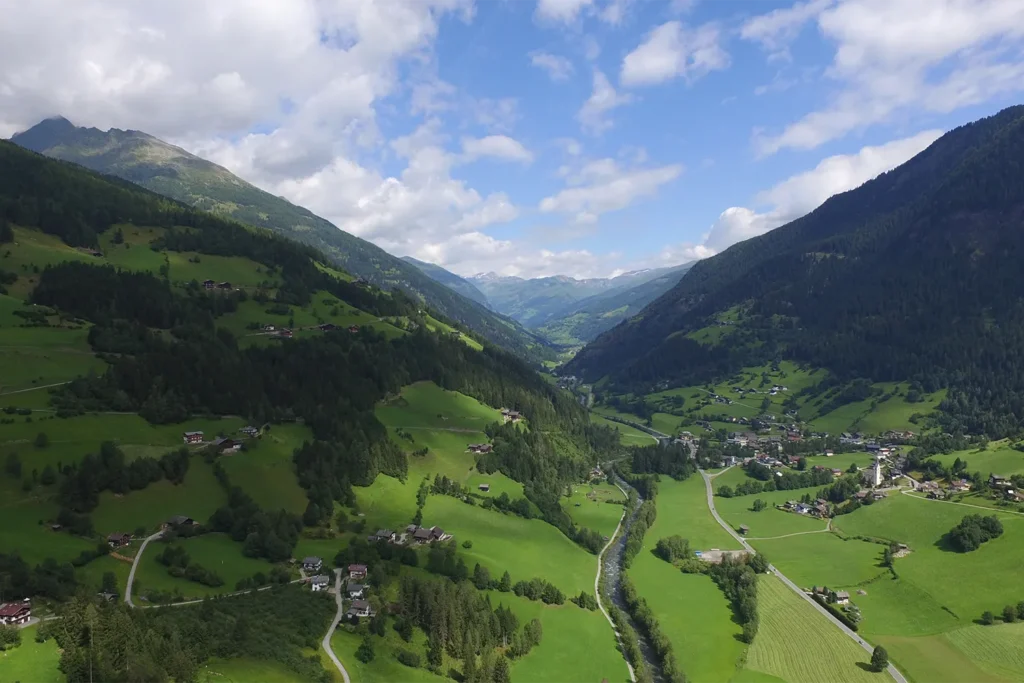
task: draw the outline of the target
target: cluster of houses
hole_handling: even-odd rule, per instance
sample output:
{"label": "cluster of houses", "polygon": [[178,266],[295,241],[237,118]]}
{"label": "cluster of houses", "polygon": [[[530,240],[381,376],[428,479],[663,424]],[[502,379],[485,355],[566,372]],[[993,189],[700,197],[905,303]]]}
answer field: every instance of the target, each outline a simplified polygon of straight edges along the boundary
{"label": "cluster of houses", "polygon": [[778,508],[785,511],[822,518],[827,518],[830,514],[830,509],[827,501],[819,498],[812,503],[803,503],[792,500],[788,501]]}
{"label": "cluster of houses", "polygon": [[505,408],[502,408],[500,412],[502,416],[504,424],[510,422],[515,423],[519,421],[522,417],[521,412]]}
{"label": "cluster of houses", "polygon": [[218,289],[219,290],[232,290],[233,288],[232,284],[226,281],[217,283],[213,280],[207,279],[202,283],[204,288],[208,290]]}
{"label": "cluster of houses", "polygon": [[1014,488],[1014,483],[1009,479],[1000,475],[991,474],[989,482],[989,486],[993,489],[1002,493],[1003,497],[1007,500],[1015,502],[1019,502],[1024,501],[1024,493]]}
{"label": "cluster of houses", "polygon": [[[220,454],[231,453],[236,453],[242,448],[243,442],[238,439],[223,437],[218,437],[212,441],[208,442],[203,431],[185,431],[182,436],[184,445],[208,445],[214,447]],[[247,438],[255,438],[260,434],[260,430],[254,426],[248,425],[238,430],[241,435]]]}
{"label": "cluster of houses", "polygon": [[28,623],[31,618],[31,603],[29,599],[25,599],[21,601],[8,603],[0,603],[0,626],[20,626]]}
{"label": "cluster of houses", "polygon": [[[366,598],[370,588],[364,583],[368,574],[368,567],[363,564],[350,564],[347,569],[347,576],[343,596],[350,601],[350,606],[346,614],[347,618],[368,618],[374,616],[374,611]],[[322,574],[317,574],[310,579],[310,587],[313,592],[329,591],[330,587],[330,576]],[[320,571],[323,565],[321,557],[305,557],[302,564],[303,570],[309,572]]]}
{"label": "cluster of houses", "polygon": [[494,447],[490,444],[484,443],[479,444],[469,444],[467,447],[467,451],[473,453],[480,454],[484,454],[491,453]]}
{"label": "cluster of houses", "polygon": [[[436,526],[428,528],[412,524],[406,527],[405,531],[401,533],[388,529],[378,529],[375,533],[368,536],[367,541],[373,543],[388,543],[400,545],[416,544],[421,545],[448,540],[452,537],[441,528]],[[489,485],[483,484],[480,490],[489,490]]]}

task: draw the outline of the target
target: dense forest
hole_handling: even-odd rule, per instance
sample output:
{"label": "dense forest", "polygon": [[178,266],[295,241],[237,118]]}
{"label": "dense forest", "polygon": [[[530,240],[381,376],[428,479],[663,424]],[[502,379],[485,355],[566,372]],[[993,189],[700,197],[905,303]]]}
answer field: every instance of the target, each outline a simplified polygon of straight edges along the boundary
{"label": "dense forest", "polygon": [[[637,317],[604,334],[568,364],[566,371],[592,380],[610,374],[614,390],[642,392],[660,381],[683,386],[727,377],[741,367],[784,357],[830,370],[838,381],[915,381],[926,391],[949,388],[940,419],[945,430],[1002,436],[1020,431],[1024,407],[1024,367],[1017,352],[1024,342],[1024,282],[1018,276],[1024,241],[1019,221],[1024,198],[1024,107],[1013,107],[997,115],[951,131],[918,156],[856,189],[833,197],[807,216],[696,264],[680,283]],[[714,323],[729,309],[742,310],[742,319],[725,331],[726,344],[707,346],[686,337],[686,333]]]}

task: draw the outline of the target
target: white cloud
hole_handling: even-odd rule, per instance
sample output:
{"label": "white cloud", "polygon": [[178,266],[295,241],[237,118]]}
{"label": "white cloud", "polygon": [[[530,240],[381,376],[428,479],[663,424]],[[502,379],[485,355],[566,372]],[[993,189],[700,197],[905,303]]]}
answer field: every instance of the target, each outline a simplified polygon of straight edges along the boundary
{"label": "white cloud", "polygon": [[468,161],[474,160],[483,157],[489,157],[529,164],[533,159],[533,154],[515,139],[502,135],[492,135],[482,138],[466,138],[462,139],[463,158]]}
{"label": "white cloud", "polygon": [[773,59],[789,59],[789,46],[806,24],[817,17],[820,13],[833,4],[834,0],[807,0],[795,3],[792,7],[778,9],[763,15],[756,16],[744,22],[740,29],[740,35],[745,39],[758,42],[768,51]]}
{"label": "white cloud", "polygon": [[562,22],[569,23],[575,21],[579,15],[581,11],[593,5],[594,0],[538,0],[536,11],[536,16],[541,19],[556,22]]}
{"label": "white cloud", "polygon": [[641,167],[623,168],[614,159],[606,158],[589,162],[576,169],[568,169],[563,173],[568,187],[554,195],[544,198],[538,206],[542,213],[559,213],[569,216],[575,224],[594,224],[602,214],[624,209],[638,199],[655,195],[661,186],[674,180],[683,172],[682,165],[670,165],[648,168]]}
{"label": "white cloud", "polygon": [[607,4],[601,9],[598,15],[600,20],[608,24],[616,26],[622,24],[625,19],[630,7],[636,0],[608,0]]}
{"label": "white cloud", "polygon": [[571,61],[564,57],[541,51],[535,51],[530,53],[531,64],[546,71],[552,81],[565,81],[571,76],[574,71]]}
{"label": "white cloud", "polygon": [[577,114],[577,118],[584,130],[592,134],[600,134],[610,129],[614,125],[606,114],[616,108],[630,103],[634,100],[631,95],[618,93],[601,71],[595,69],[593,77],[593,89],[591,95]]}
{"label": "white cloud", "polygon": [[896,140],[883,145],[865,147],[855,154],[834,156],[824,159],[812,170],[795,175],[758,194],[754,203],[770,208],[762,212],[743,207],[730,207],[723,212],[704,236],[701,243],[674,245],[667,248],[655,259],[655,263],[664,265],[697,258],[706,258],[724,250],[733,244],[762,234],[802,216],[815,209],[831,196],[856,188],[879,175],[900,165],[925,149],[941,135],[943,131],[929,130],[908,138]]}
{"label": "white cloud", "polygon": [[710,23],[694,29],[687,29],[680,21],[670,21],[652,30],[643,43],[625,57],[622,64],[620,80],[623,85],[632,86],[652,85],[683,76],[689,81],[695,80],[712,71],[726,68],[729,64],[729,57],[719,44],[719,29]]}
{"label": "white cloud", "polygon": [[818,14],[818,27],[824,37],[836,43],[835,57],[827,74],[840,88],[828,105],[810,113],[775,135],[758,135],[756,142],[760,154],[771,154],[785,148],[810,149],[870,126],[884,123],[901,114],[927,112],[945,113],[967,106],[983,103],[999,96],[1024,91],[1024,2],[1019,0],[847,0]]}

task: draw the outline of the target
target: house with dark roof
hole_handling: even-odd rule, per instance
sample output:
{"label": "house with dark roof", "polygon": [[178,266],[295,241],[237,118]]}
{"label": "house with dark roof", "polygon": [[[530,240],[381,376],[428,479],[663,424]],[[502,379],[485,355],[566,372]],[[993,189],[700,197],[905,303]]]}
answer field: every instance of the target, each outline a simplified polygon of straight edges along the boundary
{"label": "house with dark roof", "polygon": [[164,527],[171,527],[192,526],[196,524],[195,520],[189,517],[182,515],[175,515],[168,519],[168,520]]}
{"label": "house with dark roof", "polygon": [[254,438],[259,435],[259,429],[253,426],[249,425],[241,428],[239,432],[243,435],[250,438]]}
{"label": "house with dark roof", "polygon": [[422,527],[416,529],[413,534],[413,540],[418,543],[430,543],[433,539],[431,534],[431,530]]}
{"label": "house with dark roof", "polygon": [[321,570],[323,565],[322,558],[315,556],[306,556],[302,562],[302,567],[305,572],[317,572]]}
{"label": "house with dark roof", "polygon": [[393,531],[389,529],[379,529],[376,533],[368,537],[369,542],[383,542],[394,543],[397,539],[397,534]]}
{"label": "house with dark roof", "polygon": [[354,600],[346,614],[350,619],[353,617],[365,618],[372,617],[374,614],[369,602],[365,600]]}
{"label": "house with dark roof", "polygon": [[242,446],[242,442],[240,441],[229,438],[218,438],[213,442],[213,446],[219,454],[227,454],[239,452]]}
{"label": "house with dark roof", "polygon": [[485,454],[492,452],[494,446],[484,443],[486,444],[472,444],[468,445],[467,450],[472,453]]}
{"label": "house with dark roof", "polygon": [[346,587],[347,596],[351,599],[361,599],[365,597],[366,587],[362,584],[349,581]]}
{"label": "house with dark roof", "polygon": [[127,533],[113,533],[108,535],[107,539],[108,545],[112,548],[117,548],[125,546],[129,544],[131,540],[131,535]]}
{"label": "house with dark roof", "polygon": [[310,583],[312,592],[318,592],[328,590],[330,585],[330,578],[326,575],[319,575],[312,577]]}
{"label": "house with dark roof", "polygon": [[213,289],[215,285],[215,281],[211,279],[208,279],[203,281],[203,287],[208,290]]}
{"label": "house with dark roof", "polygon": [[348,575],[350,580],[362,580],[366,578],[367,574],[367,566],[363,564],[350,564],[348,567]]}
{"label": "house with dark roof", "polygon": [[183,433],[183,443],[190,445],[201,443],[204,441],[204,432],[200,431],[188,431]]}

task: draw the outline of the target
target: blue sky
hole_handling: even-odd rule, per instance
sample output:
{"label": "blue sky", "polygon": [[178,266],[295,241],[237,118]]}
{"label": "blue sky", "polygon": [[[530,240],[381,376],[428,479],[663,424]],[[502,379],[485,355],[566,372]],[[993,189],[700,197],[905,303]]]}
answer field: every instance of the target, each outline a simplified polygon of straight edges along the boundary
{"label": "blue sky", "polygon": [[1024,0],[427,0],[244,0],[157,2],[132,6],[85,0],[72,6],[51,0],[25,7],[1,0],[12,20],[0,28],[0,131],[6,136],[49,115],[64,114],[80,125],[142,129],[180,144],[396,253],[433,261],[464,275],[489,271],[521,275],[601,276],[706,257],[804,214],[833,194],[853,188],[918,153],[946,130],[1019,102],[1024,85]]}

